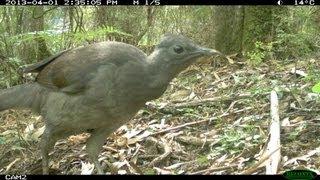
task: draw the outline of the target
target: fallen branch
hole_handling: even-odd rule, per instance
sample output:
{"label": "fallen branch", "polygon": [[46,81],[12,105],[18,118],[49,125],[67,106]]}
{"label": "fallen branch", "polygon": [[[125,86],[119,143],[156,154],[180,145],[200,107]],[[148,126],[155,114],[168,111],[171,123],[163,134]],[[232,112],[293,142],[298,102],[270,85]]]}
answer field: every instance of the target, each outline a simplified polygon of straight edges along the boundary
{"label": "fallen branch", "polygon": [[277,149],[275,150],[269,154],[264,156],[262,156],[262,158],[255,164],[249,168],[245,170],[240,173],[241,174],[245,175],[252,174],[258,170],[259,169],[260,169],[262,164],[266,162],[269,158],[271,156],[276,152],[279,150]]}
{"label": "fallen branch", "polygon": [[244,111],[252,109],[252,107],[248,107],[240,110],[234,111],[236,112],[226,113],[221,115],[217,117],[208,118],[203,120],[191,122],[187,123],[177,126],[169,128],[153,133],[152,132],[149,136],[159,135],[160,134],[165,133],[170,131],[179,129],[189,126],[197,124],[199,124],[212,121],[215,120],[217,120],[219,118],[225,117],[231,114],[239,113]]}
{"label": "fallen branch", "polygon": [[[170,103],[159,107],[153,103],[149,102],[146,104],[146,108],[150,110],[154,110],[159,111],[163,113],[174,113],[172,114],[178,113],[176,109],[187,108],[189,108],[199,106],[213,105],[225,101],[231,101],[233,102],[240,99],[249,98],[253,98],[251,97],[255,96],[249,93],[245,93],[247,94],[236,94],[225,96],[216,97],[203,99],[190,101],[191,102],[175,103],[176,104]],[[264,96],[269,94],[267,93],[261,93],[263,94],[259,94],[259,96]]]}
{"label": "fallen branch", "polygon": [[171,131],[183,128],[189,126],[193,125],[207,122],[212,120],[216,120],[218,118],[209,118],[211,119],[206,119],[198,121],[191,122],[187,123],[177,126],[165,129],[151,134],[148,136],[152,136],[157,135]]}
{"label": "fallen branch", "polygon": [[310,151],[305,155],[304,155],[297,157],[291,159],[285,162],[283,166],[284,167],[290,164],[297,162],[299,160],[307,161],[307,160],[311,158],[311,156],[312,156],[318,153],[320,154],[320,146],[315,149]]}
{"label": "fallen branch", "polygon": [[278,97],[276,91],[273,90],[270,95],[270,107],[271,113],[270,111],[271,117],[271,122],[269,130],[270,130],[270,140],[267,147],[267,151],[265,151],[269,154],[271,154],[270,152],[277,150],[272,156],[271,155],[268,162],[266,165],[266,174],[277,174],[278,168],[278,166],[281,160],[280,143],[280,127],[279,112],[279,108]]}
{"label": "fallen branch", "polygon": [[20,160],[22,159],[19,158],[17,158],[7,166],[6,167],[5,173],[8,173],[13,165]]}
{"label": "fallen branch", "polygon": [[218,102],[224,101],[228,101],[232,100],[233,101],[239,99],[252,97],[252,95],[250,94],[240,94],[238,95],[232,95],[216,97],[203,99],[191,101],[190,102],[186,102],[174,104],[169,104],[164,108],[182,108],[193,107],[203,105],[214,104]]}
{"label": "fallen branch", "polygon": [[312,113],[319,113],[320,111],[320,109],[314,109],[300,108],[291,106],[290,108],[296,111],[296,112],[300,112],[299,111],[301,112]]}
{"label": "fallen branch", "polygon": [[214,145],[218,143],[219,141],[220,140],[206,139],[201,139],[196,137],[188,136],[179,136],[175,138],[177,139],[175,140],[185,143],[190,144],[196,146],[203,146],[201,147],[205,146]]}

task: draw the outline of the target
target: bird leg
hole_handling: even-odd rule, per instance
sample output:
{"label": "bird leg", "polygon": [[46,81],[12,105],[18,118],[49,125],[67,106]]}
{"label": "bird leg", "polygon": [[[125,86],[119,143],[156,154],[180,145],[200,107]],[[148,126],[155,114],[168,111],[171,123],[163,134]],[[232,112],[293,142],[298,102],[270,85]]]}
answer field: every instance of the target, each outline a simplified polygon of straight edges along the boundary
{"label": "bird leg", "polygon": [[99,151],[100,152],[105,141],[106,136],[108,133],[102,130],[97,130],[93,132],[87,141],[86,148],[89,157],[94,164],[94,165],[97,170],[98,174],[103,174],[103,170],[98,160]]}
{"label": "bird leg", "polygon": [[49,153],[54,147],[56,140],[56,138],[53,138],[51,133],[47,130],[45,130],[42,136],[41,142],[41,146],[42,162],[42,166],[43,174],[49,174]]}

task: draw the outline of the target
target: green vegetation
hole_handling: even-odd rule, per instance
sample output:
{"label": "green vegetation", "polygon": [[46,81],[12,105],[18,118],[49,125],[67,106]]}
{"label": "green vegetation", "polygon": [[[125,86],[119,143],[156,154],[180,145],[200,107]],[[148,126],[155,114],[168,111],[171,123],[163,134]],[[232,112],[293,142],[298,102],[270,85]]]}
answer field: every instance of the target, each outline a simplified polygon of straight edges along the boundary
{"label": "green vegetation", "polygon": [[275,59],[282,60],[308,57],[318,52],[320,46],[319,29],[320,24],[318,7],[298,7],[250,6],[214,6],[210,7],[198,6],[166,6],[162,7],[45,7],[0,7],[1,20],[0,31],[0,51],[1,65],[0,72],[1,76],[0,87],[12,86],[18,83],[20,77],[16,74],[17,66],[33,63],[64,49],[106,40],[113,40],[122,41],[139,46],[148,52],[150,52],[163,33],[171,32],[175,33],[180,32],[207,46],[216,48],[227,54],[238,53],[243,54],[251,65],[258,66],[262,63]]}
{"label": "green vegetation", "polygon": [[[279,101],[279,112],[281,127],[281,149],[282,161],[278,173],[298,167],[320,169],[319,158],[316,154],[304,161],[283,165],[289,160],[309,154],[319,147],[319,142],[320,76],[320,7],[294,6],[277,7],[273,6],[184,6],[138,7],[134,6],[92,7],[87,6],[61,7],[40,6],[36,7],[2,6],[0,10],[0,90],[34,79],[34,74],[20,75],[19,66],[38,62],[49,56],[66,49],[87,45],[103,41],[121,41],[138,47],[148,54],[152,51],[162,35],[166,33],[181,33],[203,46],[216,49],[227,55],[229,59],[210,57],[190,67],[171,82],[165,94],[140,111],[131,121],[109,137],[100,159],[103,165],[107,161],[105,157],[110,157],[112,163],[118,162],[121,173],[137,173],[142,165],[142,174],[179,174],[199,172],[199,174],[239,174],[250,168],[257,167],[256,163],[263,157],[264,149],[269,141],[270,109],[270,91],[276,90]],[[43,122],[40,118],[32,117],[29,111],[8,110],[0,113],[0,173],[20,174],[25,173],[33,174],[28,166],[40,166],[38,143]],[[64,160],[52,165],[53,169],[63,170],[62,174],[79,174],[83,162],[89,161],[84,153],[83,140],[87,138],[84,134],[56,143],[55,158]],[[146,153],[148,149],[145,140],[149,136],[157,140],[152,153]],[[150,162],[158,159],[162,154],[168,154],[154,167],[149,167]],[[259,167],[254,174],[263,174],[265,169]],[[66,146],[72,146],[72,151],[67,150]],[[7,167],[12,168],[6,173]],[[27,130],[29,126],[34,128]]]}

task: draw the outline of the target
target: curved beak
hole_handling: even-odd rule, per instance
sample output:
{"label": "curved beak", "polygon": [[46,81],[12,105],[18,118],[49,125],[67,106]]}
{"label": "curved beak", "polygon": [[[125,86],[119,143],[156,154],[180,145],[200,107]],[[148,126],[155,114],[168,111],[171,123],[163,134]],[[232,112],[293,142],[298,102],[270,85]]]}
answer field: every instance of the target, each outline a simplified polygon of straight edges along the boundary
{"label": "curved beak", "polygon": [[216,55],[225,57],[224,56],[221,52],[220,52],[214,49],[207,48],[201,47],[199,47],[199,51],[205,55],[208,56],[215,56]]}

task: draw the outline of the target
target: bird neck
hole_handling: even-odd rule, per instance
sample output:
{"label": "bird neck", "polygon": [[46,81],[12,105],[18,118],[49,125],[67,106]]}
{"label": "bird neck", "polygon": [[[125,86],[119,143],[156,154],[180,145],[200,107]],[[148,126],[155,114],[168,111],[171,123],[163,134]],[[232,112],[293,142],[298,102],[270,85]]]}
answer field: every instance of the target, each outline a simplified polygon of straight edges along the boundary
{"label": "bird neck", "polygon": [[171,80],[174,78],[174,74],[170,71],[170,68],[164,59],[159,59],[156,53],[158,52],[153,52],[152,54],[148,56],[147,60],[148,64],[148,71],[149,81],[147,86],[149,87],[152,92],[152,96],[154,99],[159,97],[163,94]]}

